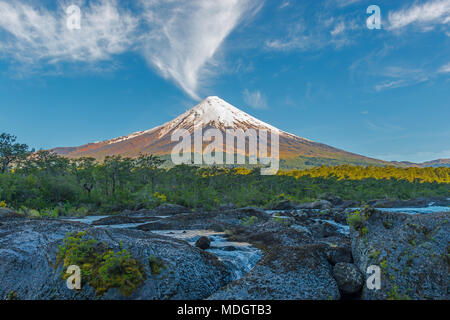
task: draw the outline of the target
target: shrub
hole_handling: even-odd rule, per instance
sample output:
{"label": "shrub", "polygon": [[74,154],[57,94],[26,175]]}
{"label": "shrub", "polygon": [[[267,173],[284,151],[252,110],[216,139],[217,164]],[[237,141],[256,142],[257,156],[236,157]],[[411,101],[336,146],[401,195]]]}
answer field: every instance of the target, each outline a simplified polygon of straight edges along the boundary
{"label": "shrub", "polygon": [[241,224],[244,226],[250,226],[255,224],[258,223],[258,218],[256,216],[253,216],[249,217],[241,219]]}
{"label": "shrub", "polygon": [[63,240],[63,244],[59,246],[59,251],[57,257],[56,268],[62,263],[63,268],[62,277],[65,281],[69,276],[65,272],[70,265],[76,265],[80,267],[82,278],[82,283],[89,283],[96,291],[96,295],[102,295],[112,288],[118,288],[121,294],[128,296],[136,289],[142,285],[146,278],[144,268],[141,263],[135,260],[125,248],[117,252],[100,243],[95,239],[88,237],[86,232],[79,232],[74,234],[68,234]]}
{"label": "shrub", "polygon": [[356,211],[354,211],[347,214],[347,222],[350,227],[356,230],[358,230],[362,225],[363,220],[361,216],[361,212],[358,210]]}
{"label": "shrub", "polygon": [[162,269],[165,269],[166,267],[164,263],[161,259],[159,259],[152,255],[152,256],[149,257],[149,262],[152,275],[158,275],[161,273]]}

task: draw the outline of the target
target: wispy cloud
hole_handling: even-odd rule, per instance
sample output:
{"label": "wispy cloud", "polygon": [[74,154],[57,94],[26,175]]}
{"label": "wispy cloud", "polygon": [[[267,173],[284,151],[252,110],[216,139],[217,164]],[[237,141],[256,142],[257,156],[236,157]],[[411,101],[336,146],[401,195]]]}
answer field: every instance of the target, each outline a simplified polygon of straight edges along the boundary
{"label": "wispy cloud", "polygon": [[247,89],[245,89],[243,94],[244,96],[244,101],[251,107],[257,109],[267,109],[267,99],[265,95],[263,94],[258,90],[252,92]]}
{"label": "wispy cloud", "polygon": [[158,71],[166,78],[172,79],[194,99],[199,99],[197,92],[200,82],[206,77],[212,73],[215,64],[214,57],[227,37],[237,26],[244,16],[248,17],[256,12],[262,1],[240,0],[217,1],[203,0],[173,0],[168,3],[164,0],[155,0],[150,2],[142,1],[145,8],[145,18],[150,27],[150,32],[147,38],[144,54],[148,62],[155,66]]}
{"label": "wispy cloud", "polygon": [[438,72],[441,73],[450,73],[450,63],[447,63],[447,64],[441,67]]}
{"label": "wispy cloud", "polygon": [[389,25],[389,29],[394,30],[402,29],[410,25],[417,25],[425,31],[430,30],[432,25],[441,24],[446,24],[450,22],[450,0],[436,0],[432,1],[428,1],[421,4],[416,3],[411,6],[405,8],[397,11],[390,12],[388,17]]}
{"label": "wispy cloud", "polygon": [[118,9],[116,0],[103,0],[97,3],[92,3],[83,10],[82,28],[78,30],[69,30],[66,26],[65,6],[60,5],[54,13],[41,7],[37,9],[28,4],[18,1],[0,1],[0,29],[5,31],[5,36],[0,39],[0,50],[3,56],[7,56],[21,63],[35,64],[45,61],[53,64],[60,61],[73,61],[94,62],[108,59],[113,55],[122,53],[130,48],[133,44],[133,35],[138,23],[137,19],[127,11]]}
{"label": "wispy cloud", "polygon": [[290,2],[286,1],[282,3],[279,7],[279,9],[283,9],[289,6],[290,6]]}
{"label": "wispy cloud", "polygon": [[379,132],[388,133],[392,133],[402,131],[405,129],[399,126],[386,123],[379,124],[369,120],[365,121],[367,128]]}
{"label": "wispy cloud", "polygon": [[[36,65],[55,64],[59,62],[79,62],[94,63],[111,59],[115,55],[130,51],[142,53],[145,59],[165,78],[173,81],[192,98],[199,99],[198,91],[203,80],[212,75],[217,61],[216,55],[226,39],[245,17],[247,18],[258,11],[264,0],[233,0],[221,1],[199,0],[142,0],[130,6],[135,10],[129,10],[117,0],[101,0],[95,1],[73,0],[70,4],[65,0],[59,2],[56,9],[51,10],[24,0],[0,0],[0,55],[22,64]],[[66,29],[66,17],[65,9],[72,3],[78,4],[82,9],[81,30]]]}

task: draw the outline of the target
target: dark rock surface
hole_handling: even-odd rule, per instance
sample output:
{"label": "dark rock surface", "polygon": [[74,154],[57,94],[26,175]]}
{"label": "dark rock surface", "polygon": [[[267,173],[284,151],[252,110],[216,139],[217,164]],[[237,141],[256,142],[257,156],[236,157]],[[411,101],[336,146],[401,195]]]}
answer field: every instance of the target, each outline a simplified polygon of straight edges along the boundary
{"label": "dark rock surface", "polygon": [[169,204],[163,204],[152,210],[155,212],[161,215],[172,215],[184,213],[191,212],[191,210],[185,207],[179,205]]}
{"label": "dark rock surface", "polygon": [[[92,237],[114,249],[118,250],[120,246],[129,250],[133,257],[142,263],[147,274],[147,278],[143,285],[132,294],[128,299],[203,299],[209,296],[225,285],[229,280],[229,274],[224,265],[214,256],[191,246],[185,242],[171,238],[129,229],[114,229],[92,228],[85,224],[42,219],[38,220],[19,219],[6,221],[2,220],[3,224],[0,228],[0,299],[13,292],[21,299],[125,299],[116,289],[110,289],[103,297],[96,297],[94,289],[87,284],[79,291],[67,290],[66,283],[61,278],[61,267],[54,269],[58,246],[67,233],[86,230]],[[152,275],[149,257],[155,257],[162,260],[165,266],[160,275]]]}
{"label": "dark rock surface", "polygon": [[363,215],[362,224],[357,230],[351,229],[351,236],[353,257],[361,272],[366,275],[367,266],[376,265],[381,268],[381,290],[369,290],[365,285],[362,296],[363,299],[450,299],[449,290],[450,276],[449,271],[450,213],[437,213],[422,215],[411,215],[400,213],[384,213],[374,210],[368,210]]}
{"label": "dark rock surface", "polygon": [[115,225],[124,224],[143,223],[153,221],[157,221],[161,219],[154,217],[134,217],[119,215],[115,216],[111,216],[100,219],[93,222],[92,225],[100,226]]}
{"label": "dark rock surface", "polygon": [[[96,297],[94,290],[88,285],[80,292],[69,291],[61,277],[61,267],[54,268],[58,246],[67,233],[87,230],[92,237],[112,248],[117,249],[122,246],[144,265],[148,277],[144,284],[131,295],[129,299],[335,299],[343,298],[368,299],[449,299],[449,272],[450,213],[437,213],[422,215],[411,215],[400,213],[384,213],[371,209],[364,209],[350,231],[347,225],[346,201],[325,196],[323,200],[307,204],[279,203],[279,208],[296,207],[288,210],[277,209],[273,215],[254,207],[239,208],[225,207],[215,211],[190,212],[186,208],[168,205],[152,210],[127,211],[95,221],[92,225],[55,219],[32,219],[16,214],[11,210],[0,208],[0,300],[13,292],[18,299],[126,299],[114,288],[101,297]],[[248,243],[259,249],[263,257],[249,273],[245,274],[261,258],[260,253],[233,283],[230,266],[211,253],[218,249],[224,252],[226,257],[245,254],[240,245],[249,247]],[[150,232],[161,230],[180,230],[221,231],[213,235],[188,242]],[[381,268],[381,290],[370,290],[366,287],[367,269],[372,264]],[[165,265],[160,274],[152,275],[151,259],[156,259]],[[418,199],[408,204],[419,204]],[[135,223],[146,223],[135,228]]]}
{"label": "dark rock surface", "polygon": [[242,224],[242,219],[254,217],[260,221],[267,221],[270,217],[264,212],[266,211],[257,208],[248,207],[225,211],[200,212],[186,213],[176,215],[157,222],[147,224],[137,227],[137,229],[145,231],[158,230],[195,230],[199,229],[206,230],[222,231]]}
{"label": "dark rock surface", "polygon": [[325,210],[330,209],[332,208],[332,204],[330,201],[326,200],[320,200],[313,202],[309,203],[305,203],[301,204],[296,208],[298,209],[312,209]]}
{"label": "dark rock surface", "polygon": [[376,200],[372,200],[367,203],[372,207],[377,208],[395,208],[418,207],[426,207],[432,204],[436,206],[450,206],[450,199],[441,199],[427,198],[423,197],[415,199],[407,200],[395,200],[390,199]]}
{"label": "dark rock surface", "polygon": [[333,271],[333,275],[336,280],[338,286],[341,291],[346,294],[353,294],[358,293],[362,289],[364,282],[364,278],[362,274],[359,270],[358,267],[353,264],[344,262],[339,262],[334,266]]}
{"label": "dark rock surface", "polygon": [[202,236],[196,241],[195,246],[203,250],[210,248],[211,242],[209,238],[205,236]]}
{"label": "dark rock surface", "polygon": [[273,210],[294,210],[298,208],[300,204],[296,202],[288,200],[283,200],[273,205],[268,209]]}
{"label": "dark rock surface", "polygon": [[209,299],[214,300],[232,300],[237,299],[260,300],[289,300],[312,299],[326,300],[333,299],[340,299],[340,294],[336,282],[332,275],[332,270],[323,253],[321,246],[315,245],[306,245],[298,247],[275,247],[258,263],[254,269],[243,278],[228,285],[211,296]]}

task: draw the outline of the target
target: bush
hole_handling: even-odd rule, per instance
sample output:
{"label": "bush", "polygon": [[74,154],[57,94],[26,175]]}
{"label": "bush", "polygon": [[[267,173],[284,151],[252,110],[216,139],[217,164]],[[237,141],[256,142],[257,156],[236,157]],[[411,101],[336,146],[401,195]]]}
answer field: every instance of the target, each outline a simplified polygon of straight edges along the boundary
{"label": "bush", "polygon": [[255,224],[258,223],[258,218],[256,216],[253,216],[249,217],[241,219],[241,224],[244,226],[250,226]]}
{"label": "bush", "polygon": [[354,211],[347,214],[347,224],[352,228],[356,230],[357,230],[362,226],[363,220],[361,214],[362,213],[358,210],[356,211]]}
{"label": "bush", "polygon": [[142,285],[146,278],[146,276],[143,265],[135,260],[125,248],[117,252],[110,249],[93,238],[89,238],[86,232],[80,232],[73,234],[68,234],[63,240],[63,244],[59,246],[59,251],[57,257],[56,267],[62,264],[63,268],[62,277],[65,281],[70,275],[66,274],[67,268],[71,265],[76,265],[80,267],[82,278],[82,284],[89,283],[96,291],[96,295],[102,295],[112,288],[118,288],[121,294],[128,296],[135,290]]}

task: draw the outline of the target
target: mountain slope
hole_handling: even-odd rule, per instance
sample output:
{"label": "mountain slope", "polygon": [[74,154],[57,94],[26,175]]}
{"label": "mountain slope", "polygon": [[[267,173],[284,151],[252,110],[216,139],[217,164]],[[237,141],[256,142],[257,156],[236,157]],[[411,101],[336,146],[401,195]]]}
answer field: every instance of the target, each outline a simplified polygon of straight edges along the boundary
{"label": "mountain slope", "polygon": [[[280,158],[292,163],[299,159],[304,162],[309,160],[313,164],[318,161],[340,164],[346,163],[353,164],[371,164],[382,165],[388,163],[383,161],[351,153],[287,133],[253,117],[217,97],[209,97],[193,108],[171,121],[150,130],[137,132],[130,135],[102,142],[92,143],[77,147],[59,148],[51,150],[56,153],[69,158],[88,157],[93,157],[100,160],[109,155],[119,155],[131,157],[136,157],[141,153],[145,154],[166,155],[170,154],[173,148],[179,142],[172,142],[171,137],[173,132],[178,129],[184,129],[192,133],[201,126],[205,129],[210,128],[218,129],[225,134],[225,129],[241,129],[245,131],[249,129],[262,130],[279,130],[280,138]],[[240,150],[239,152],[248,154],[245,150]]]}

